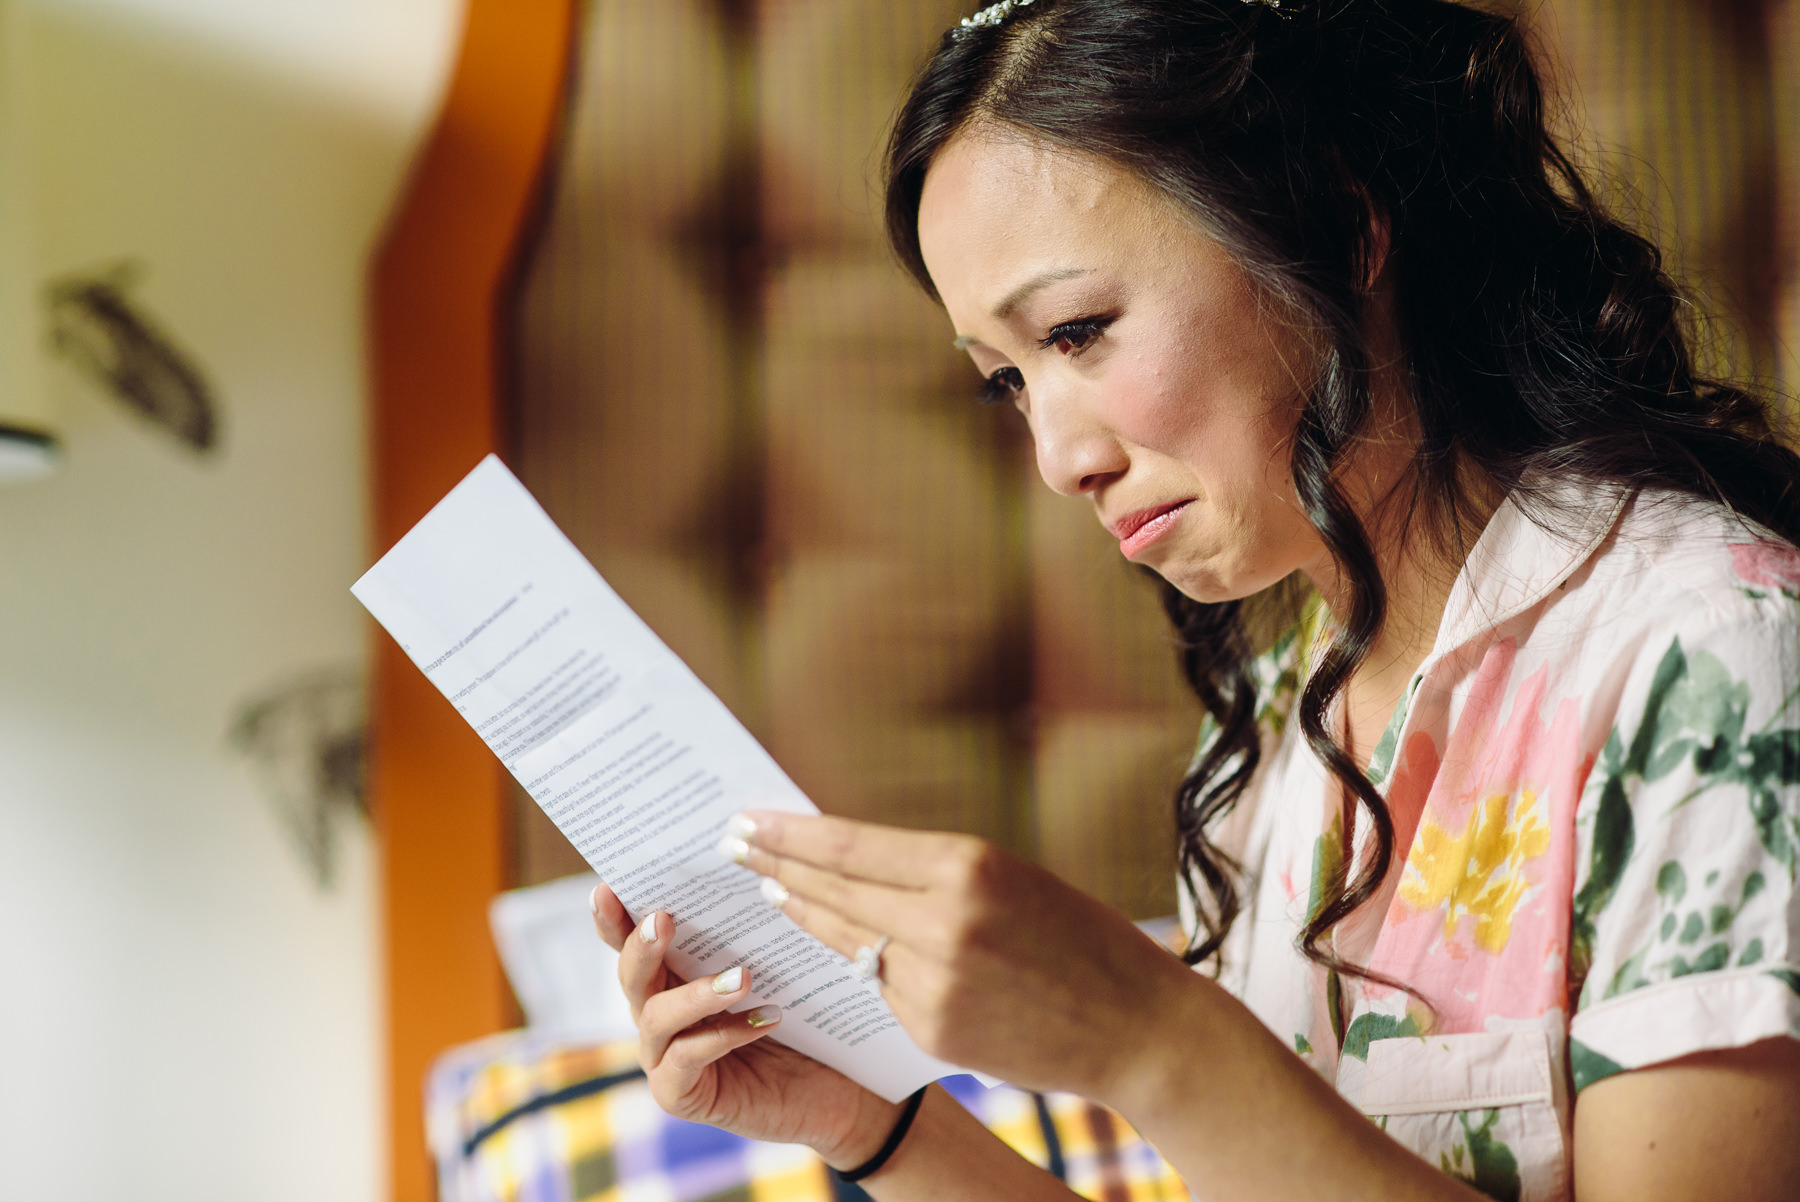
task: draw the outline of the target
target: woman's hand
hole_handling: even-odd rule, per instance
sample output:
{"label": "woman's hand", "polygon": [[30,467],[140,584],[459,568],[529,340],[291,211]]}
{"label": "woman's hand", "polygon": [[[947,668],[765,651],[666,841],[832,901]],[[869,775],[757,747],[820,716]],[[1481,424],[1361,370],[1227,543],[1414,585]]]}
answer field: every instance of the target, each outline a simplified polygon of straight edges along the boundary
{"label": "woman's hand", "polygon": [[783,1045],[762,1039],[779,1025],[780,1007],[770,1006],[732,1014],[727,1009],[748,996],[751,984],[748,968],[682,982],[664,963],[675,925],[668,915],[654,912],[636,927],[610,888],[600,883],[591,898],[596,927],[603,940],[620,953],[619,976],[640,1034],[640,1058],[657,1104],[676,1118],[717,1126],[754,1139],[809,1145],[834,1167],[850,1168],[871,1156],[891,1130],[899,1109],[831,1069]]}
{"label": "woman's hand", "polygon": [[1306,1198],[1475,1199],[1473,1191],[1392,1141],[1268,1031],[1247,1009],[1140,931],[1116,911],[1062,883],[1056,876],[971,837],[910,832],[834,818],[754,811],[734,821],[729,851],[788,890],[783,912],[847,957],[887,934],[882,993],[908,1032],[930,1053],[1033,1089],[1067,1089],[1113,1106],[1158,1148],[1198,1197],[1233,1199]]}
{"label": "woman's hand", "polygon": [[890,939],[882,959],[882,993],[900,1022],[926,1052],[952,1063],[992,1073],[1027,1088],[1069,1090],[1102,1100],[1116,1098],[1145,1059],[1162,1057],[1155,1028],[1164,1016],[1181,1012],[1169,999],[1196,983],[1188,968],[1116,910],[1072,888],[1051,873],[973,837],[901,830],[838,818],[758,811],[736,818],[726,850],[781,887],[764,886],[789,917],[847,958],[884,935]]}

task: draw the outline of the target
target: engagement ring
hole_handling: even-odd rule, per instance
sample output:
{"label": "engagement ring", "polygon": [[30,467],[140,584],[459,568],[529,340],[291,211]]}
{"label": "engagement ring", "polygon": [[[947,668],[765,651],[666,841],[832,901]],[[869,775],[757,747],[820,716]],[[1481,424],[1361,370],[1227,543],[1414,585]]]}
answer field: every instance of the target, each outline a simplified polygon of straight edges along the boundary
{"label": "engagement ring", "polygon": [[851,961],[851,971],[859,977],[866,980],[880,980],[882,971],[882,955],[891,941],[889,936],[882,934],[872,946],[866,945],[859,948]]}

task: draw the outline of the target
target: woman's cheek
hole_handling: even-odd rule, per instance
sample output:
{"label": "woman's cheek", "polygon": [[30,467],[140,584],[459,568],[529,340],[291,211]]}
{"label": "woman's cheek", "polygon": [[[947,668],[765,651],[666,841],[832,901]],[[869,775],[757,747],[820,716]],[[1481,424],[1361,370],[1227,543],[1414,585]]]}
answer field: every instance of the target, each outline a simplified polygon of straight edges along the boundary
{"label": "woman's cheek", "polygon": [[1195,401],[1195,389],[1183,387],[1187,374],[1171,370],[1169,364],[1157,358],[1140,354],[1116,360],[1106,380],[1111,397],[1111,426],[1129,443],[1166,454],[1176,454],[1176,449],[1193,443],[1203,423],[1204,407]]}

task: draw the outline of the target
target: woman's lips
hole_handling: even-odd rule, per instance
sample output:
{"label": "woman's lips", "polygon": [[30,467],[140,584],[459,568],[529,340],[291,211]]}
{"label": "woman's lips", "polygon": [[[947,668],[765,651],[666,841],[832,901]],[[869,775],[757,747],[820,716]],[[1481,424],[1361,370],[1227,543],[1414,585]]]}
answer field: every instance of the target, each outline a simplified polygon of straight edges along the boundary
{"label": "woman's lips", "polygon": [[1178,522],[1181,514],[1190,503],[1190,499],[1137,511],[1127,515],[1111,526],[1110,531],[1119,539],[1121,553],[1130,559],[1173,528]]}

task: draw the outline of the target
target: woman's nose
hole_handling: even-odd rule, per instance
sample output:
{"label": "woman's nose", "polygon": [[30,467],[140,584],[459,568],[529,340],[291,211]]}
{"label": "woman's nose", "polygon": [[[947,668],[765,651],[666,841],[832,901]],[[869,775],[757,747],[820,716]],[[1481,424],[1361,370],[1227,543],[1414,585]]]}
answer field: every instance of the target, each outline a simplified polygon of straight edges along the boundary
{"label": "woman's nose", "polygon": [[1085,495],[1123,473],[1130,464],[1123,446],[1111,430],[1094,418],[1076,398],[1041,394],[1032,398],[1029,417],[1040,475],[1053,490],[1069,496]]}

